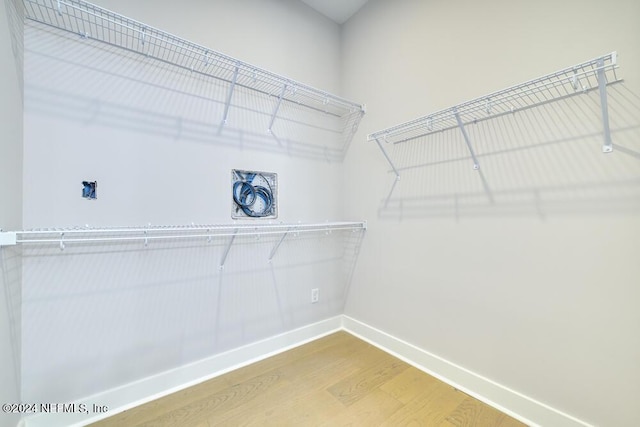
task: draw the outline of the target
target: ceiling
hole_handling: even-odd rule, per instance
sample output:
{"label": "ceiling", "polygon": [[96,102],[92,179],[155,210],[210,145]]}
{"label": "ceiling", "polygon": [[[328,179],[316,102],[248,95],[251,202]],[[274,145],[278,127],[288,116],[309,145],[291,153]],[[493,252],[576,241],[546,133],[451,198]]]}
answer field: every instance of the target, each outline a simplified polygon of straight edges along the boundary
{"label": "ceiling", "polygon": [[361,8],[369,0],[300,0],[317,11],[333,20],[334,21],[339,24],[343,24],[345,22]]}

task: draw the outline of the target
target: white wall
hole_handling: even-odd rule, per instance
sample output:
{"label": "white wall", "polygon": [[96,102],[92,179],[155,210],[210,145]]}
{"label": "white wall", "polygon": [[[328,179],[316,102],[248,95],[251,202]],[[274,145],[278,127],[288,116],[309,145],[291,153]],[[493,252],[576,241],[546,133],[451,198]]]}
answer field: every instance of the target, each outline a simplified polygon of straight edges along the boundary
{"label": "white wall", "polygon": [[[230,172],[233,167],[279,173],[279,222],[308,222],[343,219],[338,157],[325,154],[335,149],[333,124],[301,115],[302,125],[291,119],[293,106],[282,106],[273,129],[281,143],[266,132],[274,102],[236,88],[227,126],[218,134],[227,89],[186,70],[179,70],[87,40],[30,23],[25,28],[25,106],[24,227],[201,224],[231,223]],[[341,260],[342,251],[354,243],[350,238],[338,234],[287,238],[270,264],[266,261],[279,236],[257,239],[237,238],[222,271],[219,267],[229,238],[212,242],[152,243],[145,249],[142,244],[77,246],[25,248],[23,291],[23,401],[65,401],[86,396],[342,313],[347,271]],[[334,91],[339,85],[339,34],[337,26],[298,2],[257,1],[221,2],[102,2],[106,7],[185,38],[312,85]],[[98,180],[97,201],[80,198],[82,180]],[[321,302],[310,305],[310,289],[320,288]]]}
{"label": "white wall", "polygon": [[[0,94],[0,129],[2,129],[0,148],[0,228],[7,230],[20,229],[22,224],[22,78],[22,33],[20,11],[14,2],[7,0],[0,7]],[[20,259],[15,249],[1,248],[0,254],[0,401],[4,403],[20,403]],[[0,416],[0,426],[14,426],[20,418],[20,414],[7,414],[3,412]]]}
{"label": "white wall", "polygon": [[[640,425],[636,399],[640,392],[640,315],[638,310],[640,266],[637,255],[640,248],[640,28],[637,24],[640,2],[625,0],[604,3],[596,1],[535,2],[496,0],[489,2],[461,1],[373,0],[342,28],[343,95],[366,103],[369,110],[345,162],[345,201],[348,216],[368,218],[369,232],[354,277],[346,314],[590,424],[625,426]],[[497,203],[491,205],[458,132],[434,136],[430,141],[390,149],[400,167],[418,166],[400,171],[402,176],[385,207],[394,179],[375,143],[365,143],[367,134],[616,50],[624,83],[608,90],[615,153],[602,155],[597,93],[468,129],[479,153],[482,173]]]}
{"label": "white wall", "polygon": [[3,142],[0,146],[0,169],[3,175],[0,181],[0,192],[2,199],[0,206],[0,228],[7,230],[20,229],[22,220],[22,106],[22,34],[20,12],[12,0],[6,0],[0,8],[2,26],[0,28],[2,61],[0,61],[2,74],[0,81],[2,94],[2,102],[0,106],[0,119],[2,123],[2,134]]}

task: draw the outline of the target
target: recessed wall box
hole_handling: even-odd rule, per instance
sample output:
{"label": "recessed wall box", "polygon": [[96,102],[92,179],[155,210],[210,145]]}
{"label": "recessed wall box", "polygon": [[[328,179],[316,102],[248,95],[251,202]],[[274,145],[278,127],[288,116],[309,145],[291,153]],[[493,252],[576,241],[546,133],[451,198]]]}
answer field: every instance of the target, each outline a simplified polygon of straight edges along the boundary
{"label": "recessed wall box", "polygon": [[265,218],[272,219],[277,218],[277,173],[240,170],[233,169],[231,175],[232,205],[232,219],[261,218]]}
{"label": "recessed wall box", "polygon": [[82,183],[83,187],[82,192],[82,197],[86,199],[92,200],[97,199],[97,181],[89,182],[91,181],[83,181]]}

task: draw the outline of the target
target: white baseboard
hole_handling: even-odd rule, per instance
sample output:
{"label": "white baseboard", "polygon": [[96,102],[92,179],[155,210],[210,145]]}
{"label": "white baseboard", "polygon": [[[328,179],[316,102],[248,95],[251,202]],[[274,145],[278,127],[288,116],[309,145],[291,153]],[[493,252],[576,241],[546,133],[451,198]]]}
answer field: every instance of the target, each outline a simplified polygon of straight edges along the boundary
{"label": "white baseboard", "polygon": [[[89,412],[38,413],[24,418],[19,425],[26,427],[47,427],[82,426],[197,384],[228,372],[288,350],[340,330],[344,330],[397,357],[425,372],[531,426],[578,427],[592,427],[591,425],[462,367],[366,324],[347,316],[341,315],[228,351],[184,366],[79,400],[74,403],[85,405]],[[91,412],[94,404],[109,407],[108,412],[102,413]]]}
{"label": "white baseboard", "polygon": [[343,316],[343,329],[348,332],[393,355],[423,371],[530,426],[580,427],[593,427],[589,424],[569,415],[473,372],[368,325],[352,318],[347,316]]}
{"label": "white baseboard", "polygon": [[[77,412],[39,413],[23,418],[21,426],[30,427],[51,427],[82,426],[116,414],[131,408],[197,384],[223,374],[301,345],[342,329],[342,316],[337,316],[332,318],[290,331],[253,343],[168,371],[113,389],[80,400],[74,403],[85,406],[89,413]],[[94,404],[107,407],[108,411],[104,413],[92,413]]]}

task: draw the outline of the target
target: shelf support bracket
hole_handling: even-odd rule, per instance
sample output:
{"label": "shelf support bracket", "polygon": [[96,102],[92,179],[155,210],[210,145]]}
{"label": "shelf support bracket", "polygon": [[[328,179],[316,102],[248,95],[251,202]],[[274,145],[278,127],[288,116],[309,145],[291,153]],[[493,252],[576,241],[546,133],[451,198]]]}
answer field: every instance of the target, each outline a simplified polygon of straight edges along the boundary
{"label": "shelf support bracket", "polygon": [[613,151],[613,147],[611,138],[609,122],[607,96],[605,69],[604,71],[604,59],[600,58],[597,62],[598,69],[597,71],[597,75],[599,90],[603,124],[604,130],[604,142],[602,150],[605,154]]}
{"label": "shelf support bracket", "polygon": [[383,155],[391,167],[396,176],[397,181],[398,180],[400,179],[400,175],[390,158],[384,149],[378,138],[374,138],[377,144]]}
{"label": "shelf support bracket", "polygon": [[230,88],[227,96],[222,123],[221,122],[221,127],[227,124],[227,120],[231,101],[232,97],[236,84],[239,71],[239,69],[238,65],[236,65]]}
{"label": "shelf support bracket", "polygon": [[286,84],[283,85],[283,86],[276,105],[272,114],[272,115],[269,126],[267,130],[269,132],[271,132],[278,111],[287,88]]}
{"label": "shelf support bracket", "polygon": [[235,229],[233,235],[232,235],[230,240],[226,247],[224,252],[219,266],[220,270],[224,269],[224,266],[228,255],[232,245],[233,244],[238,231],[238,229]]}
{"label": "shelf support bracket", "polygon": [[290,226],[281,237],[274,247],[273,248],[269,256],[268,261],[269,262],[271,262],[276,253],[280,246],[282,244],[286,237],[289,233],[291,229]]}
{"label": "shelf support bracket", "polygon": [[478,170],[480,167],[478,162],[474,151],[470,141],[469,137],[463,124],[458,111],[456,107],[453,110],[458,126],[460,129],[472,158],[474,164],[473,167],[474,170]]}

